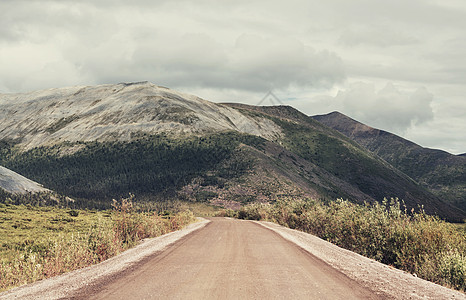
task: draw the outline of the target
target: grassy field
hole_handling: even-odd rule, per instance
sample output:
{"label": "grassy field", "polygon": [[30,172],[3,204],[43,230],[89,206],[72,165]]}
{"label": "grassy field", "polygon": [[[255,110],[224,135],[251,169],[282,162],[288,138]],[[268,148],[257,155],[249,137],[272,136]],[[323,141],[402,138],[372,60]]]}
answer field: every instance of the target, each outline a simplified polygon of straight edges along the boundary
{"label": "grassy field", "polygon": [[10,205],[0,204],[0,263],[10,262],[16,257],[18,252],[31,250],[36,251],[43,249],[49,245],[50,241],[54,240],[59,236],[69,236],[79,234],[88,233],[94,224],[110,222],[111,215],[111,211],[80,210],[62,209],[51,207],[41,207],[18,205]]}
{"label": "grassy field", "polygon": [[[138,212],[133,205],[131,199],[123,199],[119,202],[114,202],[113,210],[102,211],[62,209],[53,207],[44,207],[17,205],[0,204],[0,291],[54,276],[103,261],[135,245],[139,240],[150,237],[155,237],[179,229],[195,221],[194,214],[188,210],[172,213],[166,210],[162,213],[150,212]],[[199,211],[210,212],[204,207],[199,207]]]}

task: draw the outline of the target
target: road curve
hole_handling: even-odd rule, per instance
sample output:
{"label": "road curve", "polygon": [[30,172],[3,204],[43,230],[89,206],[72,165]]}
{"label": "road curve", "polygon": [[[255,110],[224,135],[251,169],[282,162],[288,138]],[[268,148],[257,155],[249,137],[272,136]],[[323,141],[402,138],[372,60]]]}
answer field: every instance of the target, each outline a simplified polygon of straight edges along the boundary
{"label": "road curve", "polygon": [[211,222],[201,229],[193,232],[172,245],[162,252],[149,257],[125,271],[90,286],[71,297],[75,299],[347,299],[381,299],[381,294],[377,295],[279,235],[273,231],[253,222],[214,217]]}

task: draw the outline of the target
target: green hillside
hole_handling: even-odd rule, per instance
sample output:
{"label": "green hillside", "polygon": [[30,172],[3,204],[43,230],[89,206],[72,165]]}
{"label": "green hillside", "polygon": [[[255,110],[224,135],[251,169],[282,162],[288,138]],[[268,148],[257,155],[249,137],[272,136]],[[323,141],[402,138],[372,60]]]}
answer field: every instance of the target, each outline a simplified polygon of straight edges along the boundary
{"label": "green hillside", "polygon": [[[259,107],[231,104],[233,106],[245,110],[264,113],[268,117],[273,119],[283,130],[285,135],[280,142],[284,147],[316,165],[338,178],[348,183],[373,199],[380,202],[385,198],[393,197],[403,199],[409,209],[423,206],[428,213],[445,216],[452,215],[460,216],[465,215],[463,211],[442,201],[406,175],[350,139],[290,107]],[[335,186],[334,194],[340,197],[347,197],[342,189]],[[360,202],[361,198],[357,199],[349,197],[354,202]]]}

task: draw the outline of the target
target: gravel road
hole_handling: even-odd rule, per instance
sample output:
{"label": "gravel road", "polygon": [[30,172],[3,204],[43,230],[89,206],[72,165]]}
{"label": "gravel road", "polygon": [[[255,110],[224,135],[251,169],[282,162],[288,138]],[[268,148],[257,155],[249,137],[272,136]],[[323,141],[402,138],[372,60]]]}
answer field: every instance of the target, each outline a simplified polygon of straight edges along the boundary
{"label": "gravel road", "polygon": [[184,230],[146,241],[137,247],[104,263],[0,294],[0,299],[136,299],[410,299],[466,299],[464,294],[431,283],[335,246],[311,235],[285,228],[272,223],[235,220],[226,218],[214,218],[209,222],[197,223]]}

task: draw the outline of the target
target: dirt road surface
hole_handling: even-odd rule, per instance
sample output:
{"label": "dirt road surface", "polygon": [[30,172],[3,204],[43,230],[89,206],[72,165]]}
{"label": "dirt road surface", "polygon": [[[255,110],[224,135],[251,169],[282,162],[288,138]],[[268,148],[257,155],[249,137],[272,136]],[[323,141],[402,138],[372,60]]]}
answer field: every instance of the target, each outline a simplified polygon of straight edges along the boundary
{"label": "dirt road surface", "polygon": [[209,221],[204,219],[182,230],[144,241],[139,245],[97,265],[85,268],[0,293],[0,299],[228,299],[436,299],[466,299],[465,294],[421,279],[412,274],[393,268],[339,247],[309,234],[286,228],[269,222],[246,221],[223,218],[214,218]]}
{"label": "dirt road surface", "polygon": [[292,243],[286,240],[273,231],[253,222],[224,219],[214,219],[205,228],[192,233],[176,243],[161,254],[150,257],[128,270],[80,292],[75,298],[90,299],[267,299],[380,299],[382,295],[377,295]]}

